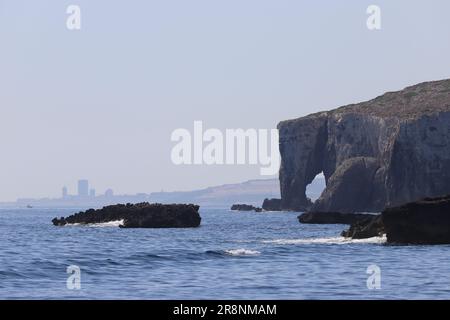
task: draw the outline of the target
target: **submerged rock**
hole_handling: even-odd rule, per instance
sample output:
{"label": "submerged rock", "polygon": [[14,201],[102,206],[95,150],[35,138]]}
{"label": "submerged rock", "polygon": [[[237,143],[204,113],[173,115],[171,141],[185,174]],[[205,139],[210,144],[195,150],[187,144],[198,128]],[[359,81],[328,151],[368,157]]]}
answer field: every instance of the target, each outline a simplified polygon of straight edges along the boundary
{"label": "submerged rock", "polygon": [[121,227],[126,228],[178,228],[199,227],[201,220],[199,213],[199,206],[191,204],[168,204],[170,205],[160,204],[140,203],[138,204],[120,204],[107,206],[97,210],[92,209],[82,212],[77,213],[66,218],[53,218],[52,223],[56,226],[63,226],[67,224],[87,224],[102,223],[123,220]]}
{"label": "submerged rock", "polygon": [[281,199],[275,199],[277,198],[269,199],[265,198],[262,205],[262,209],[266,211],[281,211]]}
{"label": "submerged rock", "polygon": [[[317,113],[293,120],[284,121],[279,124],[281,164],[280,172],[281,204],[282,209],[300,211],[361,212],[379,212],[389,206],[395,206],[426,197],[433,197],[450,193],[450,80],[444,80],[419,84],[397,92],[391,92],[369,101],[350,105],[330,111]],[[314,203],[305,196],[306,187],[322,171],[326,180],[326,188],[319,199]]]}
{"label": "submerged rock", "polygon": [[366,214],[358,213],[360,214],[352,213],[328,212],[307,212],[298,216],[299,221],[300,223],[311,224],[353,224],[360,221],[373,217],[373,214]]}
{"label": "submerged rock", "polygon": [[388,208],[382,212],[382,217],[388,243],[407,244],[450,244],[450,194],[449,196],[434,198],[426,198],[422,200],[406,204],[401,206]]}
{"label": "submerged rock", "polygon": [[250,211],[261,212],[262,210],[261,208],[253,206],[254,205],[242,204],[233,204],[231,208],[231,210],[236,211]]}

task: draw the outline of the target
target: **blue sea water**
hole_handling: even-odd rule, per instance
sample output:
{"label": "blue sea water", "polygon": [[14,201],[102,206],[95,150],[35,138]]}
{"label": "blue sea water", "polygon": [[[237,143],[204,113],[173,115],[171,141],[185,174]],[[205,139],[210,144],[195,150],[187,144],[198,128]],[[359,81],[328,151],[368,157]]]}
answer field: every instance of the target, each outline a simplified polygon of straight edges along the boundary
{"label": "blue sea water", "polygon": [[[346,225],[299,225],[296,213],[256,213],[234,212],[224,209],[201,209],[202,223],[200,228],[188,229],[125,229],[109,226],[77,226],[55,227],[50,223],[53,217],[70,215],[80,209],[0,209],[0,299],[397,299],[450,299],[450,246],[390,246],[383,244],[383,239],[371,239],[360,241],[348,241],[338,236]],[[370,290],[367,286],[367,267],[374,264],[381,269],[381,289]],[[67,268],[70,264],[80,267],[80,290],[67,289]]]}

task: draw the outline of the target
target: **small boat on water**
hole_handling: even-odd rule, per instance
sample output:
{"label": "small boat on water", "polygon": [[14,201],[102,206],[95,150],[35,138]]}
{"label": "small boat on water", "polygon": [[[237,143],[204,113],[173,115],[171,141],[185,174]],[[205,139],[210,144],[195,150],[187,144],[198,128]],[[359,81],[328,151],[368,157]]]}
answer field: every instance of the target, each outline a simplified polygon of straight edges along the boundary
{"label": "small boat on water", "polygon": [[25,206],[28,208],[33,208],[33,206],[29,205]]}

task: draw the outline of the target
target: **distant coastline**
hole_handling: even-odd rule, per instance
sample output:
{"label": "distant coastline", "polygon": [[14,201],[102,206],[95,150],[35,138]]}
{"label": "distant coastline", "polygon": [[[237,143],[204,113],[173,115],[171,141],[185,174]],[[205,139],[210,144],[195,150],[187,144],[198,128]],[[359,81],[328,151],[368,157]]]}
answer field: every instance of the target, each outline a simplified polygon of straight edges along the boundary
{"label": "distant coastline", "polygon": [[[228,207],[235,203],[242,202],[257,206],[260,206],[265,198],[280,198],[279,179],[258,179],[256,180],[250,180],[242,183],[228,184],[190,191],[157,192],[149,193],[140,193],[133,195],[116,195],[112,194],[104,195],[78,197],[80,196],[69,196],[57,198],[20,198],[13,202],[0,202],[0,207],[25,207],[29,206],[36,207],[100,207],[113,204],[122,203],[159,202],[157,203],[195,203],[205,207]],[[324,187],[325,182],[323,177],[317,177],[309,187],[307,193],[309,197],[313,200],[318,198]]]}

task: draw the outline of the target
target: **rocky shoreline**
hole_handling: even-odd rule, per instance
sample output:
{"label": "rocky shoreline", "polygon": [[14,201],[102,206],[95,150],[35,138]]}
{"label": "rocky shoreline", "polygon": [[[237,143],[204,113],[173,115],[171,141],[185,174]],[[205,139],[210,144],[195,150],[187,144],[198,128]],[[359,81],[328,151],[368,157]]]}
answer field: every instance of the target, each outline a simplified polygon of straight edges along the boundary
{"label": "rocky shoreline", "polygon": [[191,204],[152,204],[146,202],[135,204],[120,204],[103,207],[102,209],[90,209],[86,211],[77,213],[68,217],[54,218],[51,222],[56,226],[64,226],[70,224],[80,224],[84,225],[117,221],[123,220],[122,228],[188,228],[199,227],[201,222],[201,218],[199,214],[199,206]]}
{"label": "rocky shoreline", "polygon": [[371,214],[324,212],[315,212],[305,213],[299,216],[300,223],[335,224],[337,223],[350,225],[349,229],[343,231],[341,235],[348,238],[357,239],[362,239],[386,235],[387,243],[392,244],[415,244],[419,245],[434,244],[450,244],[450,195],[441,197],[427,198],[412,202],[399,206],[387,208],[377,215]]}
{"label": "rocky shoreline", "polygon": [[[450,196],[441,196],[450,194],[450,79],[417,84],[399,91],[386,93],[371,100],[280,122],[278,126],[281,161],[280,173],[281,209],[288,211],[307,212],[298,217],[301,223],[337,224],[349,224],[349,228],[341,233],[344,237],[360,239],[386,235],[387,243],[408,244],[450,244]],[[314,202],[306,196],[306,188],[318,174],[324,174],[326,186],[319,198]],[[381,212],[377,215],[368,215],[361,212]]]}

